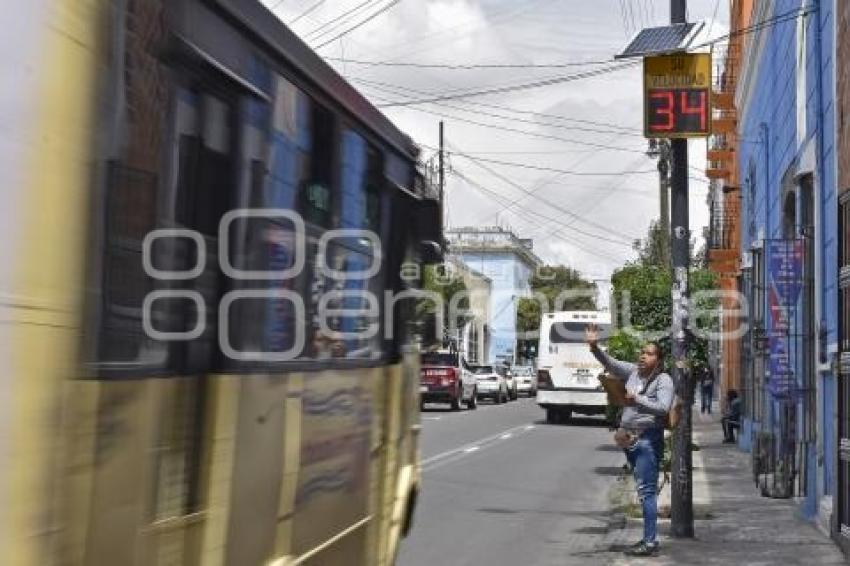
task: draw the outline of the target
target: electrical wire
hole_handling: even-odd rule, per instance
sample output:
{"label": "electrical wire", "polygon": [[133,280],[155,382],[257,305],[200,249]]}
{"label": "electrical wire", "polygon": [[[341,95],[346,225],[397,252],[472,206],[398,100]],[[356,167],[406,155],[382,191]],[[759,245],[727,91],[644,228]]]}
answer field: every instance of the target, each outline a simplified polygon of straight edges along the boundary
{"label": "electrical wire", "polygon": [[757,32],[768,27],[795,20],[799,17],[804,17],[817,11],[817,7],[810,7],[808,8],[791,10],[761,21],[740,29],[732,31],[727,34],[691,47],[692,50],[711,46],[717,43],[725,42],[734,37]]}
{"label": "electrical wire", "polygon": [[328,0],[319,0],[311,6],[302,12],[287,24],[291,26],[303,18],[307,16],[316,10]]}
{"label": "electrical wire", "polygon": [[366,7],[381,0],[365,0],[352,8],[327,21],[305,34],[305,38],[313,39],[317,39],[331,32],[331,30],[340,28],[344,23],[342,20]]}
{"label": "electrical wire", "polygon": [[[578,221],[588,225],[606,231],[611,227],[602,225],[582,217],[552,201],[534,193],[484,164],[483,160],[475,159],[470,159],[475,165],[493,175],[512,187],[534,198],[552,208]],[[633,241],[633,238],[628,237],[620,238],[628,242]]]}
{"label": "electrical wire", "polygon": [[[478,121],[463,117],[442,112],[438,112],[414,106],[405,108],[407,109],[439,117],[451,119],[455,121],[481,127],[514,133],[536,138],[557,141],[565,143],[594,148],[633,153],[643,153],[642,150],[613,146],[582,141],[536,132],[532,132],[512,127]],[[370,98],[381,100],[381,96],[371,96]]]}
{"label": "electrical wire", "polygon": [[365,18],[365,19],[328,40],[316,46],[315,49],[320,49],[328,45],[358,29],[386,12],[402,1],[400,0],[391,0],[391,2]]}
{"label": "electrical wire", "polygon": [[[466,176],[456,169],[452,169],[450,174],[464,181],[473,187],[497,200],[507,200],[504,196],[480,184]],[[610,261],[617,262],[621,262],[622,258],[609,255],[597,249],[592,249],[584,245],[579,244],[577,241],[561,236],[559,239],[584,251],[604,257]],[[534,210],[524,207],[520,207],[528,213],[543,219],[551,221],[557,221],[557,219],[553,218]],[[600,239],[595,235],[589,235],[595,239]],[[614,242],[620,245],[626,245],[620,242]],[[579,233],[585,233],[576,229],[575,231]]]}
{"label": "electrical wire", "polygon": [[377,61],[352,60],[326,56],[326,60],[343,62],[356,65],[376,67],[398,67],[424,69],[455,70],[505,69],[558,69],[585,66],[590,66],[616,63],[614,59],[546,64],[498,64],[494,63],[488,64],[434,64],[411,62]]}
{"label": "electrical wire", "polygon": [[641,61],[634,61],[623,64],[579,73],[572,75],[510,86],[470,91],[465,93],[451,94],[416,100],[394,102],[377,106],[380,108],[409,106],[432,102],[436,102],[505,93],[556,85],[599,76],[634,67]]}
{"label": "electrical wire", "polygon": [[[548,124],[537,121],[525,119],[514,116],[506,116],[490,112],[481,111],[446,103],[436,103],[429,103],[434,106],[442,107],[483,116],[493,117],[514,122],[526,123],[537,126],[543,126],[570,131],[577,131],[593,133],[624,135],[639,137],[644,137],[640,133],[629,131],[619,131],[603,130],[581,126],[571,126],[559,124]],[[404,92],[410,92],[424,94],[429,94],[422,91],[407,88],[372,80],[354,78],[353,81],[363,84],[384,92],[397,95],[411,97]],[[505,111],[512,111],[519,112],[505,107]],[[568,120],[567,118],[551,116],[554,118],[560,118],[564,120]],[[459,102],[470,104],[464,100]]]}
{"label": "electrical wire", "polygon": [[456,152],[452,152],[452,155],[456,155],[465,158],[488,163],[531,170],[558,173],[562,175],[585,176],[590,176],[594,177],[601,176],[616,176],[642,174],[657,174],[657,169],[609,172],[582,172],[534,165],[516,162],[506,161],[480,157],[474,157],[468,154]]}
{"label": "electrical wire", "polygon": [[[471,106],[494,109],[523,115],[527,115],[567,122],[591,125],[616,130],[610,132],[624,135],[637,136],[643,138],[643,133],[641,129],[632,128],[607,122],[596,121],[569,117],[526,110],[477,101],[461,100],[460,103]],[[360,82],[373,84],[421,94],[434,94],[413,89],[376,81],[371,81],[364,79],[353,79]]]}

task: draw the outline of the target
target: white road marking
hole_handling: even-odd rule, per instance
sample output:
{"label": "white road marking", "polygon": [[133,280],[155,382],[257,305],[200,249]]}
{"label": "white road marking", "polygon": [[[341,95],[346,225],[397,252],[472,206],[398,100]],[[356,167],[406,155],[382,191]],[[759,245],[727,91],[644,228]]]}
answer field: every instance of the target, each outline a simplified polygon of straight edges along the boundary
{"label": "white road marking", "polygon": [[423,472],[431,470],[441,466],[455,461],[463,457],[467,454],[475,452],[494,444],[502,440],[511,439],[515,433],[531,430],[525,425],[520,425],[501,432],[497,434],[483,438],[433,456],[424,460],[420,464]]}

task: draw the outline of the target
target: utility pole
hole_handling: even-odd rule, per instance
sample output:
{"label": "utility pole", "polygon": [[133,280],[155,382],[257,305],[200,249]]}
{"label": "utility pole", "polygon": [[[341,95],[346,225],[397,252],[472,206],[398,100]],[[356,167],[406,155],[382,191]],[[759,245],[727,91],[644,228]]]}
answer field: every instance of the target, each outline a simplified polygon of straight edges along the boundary
{"label": "utility pole", "polygon": [[670,166],[671,152],[669,140],[652,138],[649,143],[648,156],[658,160],[657,167],[659,175],[659,201],[660,205],[659,218],[659,230],[661,237],[661,260],[664,265],[669,265],[671,261],[670,251],[671,247],[670,242],[671,233],[670,222],[670,203],[669,199],[670,181]]}
{"label": "utility pole", "polygon": [[438,156],[439,164],[439,192],[441,212],[441,220],[446,217],[444,208],[445,204],[444,200],[445,186],[444,150],[444,122],[440,120],[439,127],[439,158]]}
{"label": "utility pole", "polygon": [[660,208],[660,230],[662,235],[663,253],[663,259],[666,265],[671,261],[671,247],[670,208],[669,194],[670,188],[670,148],[667,140],[660,140],[660,155],[658,165],[659,174]]}
{"label": "utility pole", "polygon": [[[682,412],[678,425],[673,429],[672,444],[671,512],[671,534],[677,538],[692,538],[694,534],[692,490],[692,427],[691,412],[693,401],[693,389],[690,373],[686,363],[688,351],[687,336],[688,281],[690,242],[688,198],[688,147],[686,139],[672,139],[671,144],[672,163],[671,176],[671,249],[673,273],[672,303],[674,374],[674,379],[679,397],[682,403]],[[671,0],[671,24],[686,23],[687,0]]]}

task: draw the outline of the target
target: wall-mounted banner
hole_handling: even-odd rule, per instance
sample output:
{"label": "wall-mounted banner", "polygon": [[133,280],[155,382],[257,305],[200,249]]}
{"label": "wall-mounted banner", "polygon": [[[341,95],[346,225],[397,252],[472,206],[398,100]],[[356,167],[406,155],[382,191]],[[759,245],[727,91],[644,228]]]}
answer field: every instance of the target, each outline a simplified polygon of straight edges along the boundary
{"label": "wall-mounted banner", "polygon": [[767,247],[768,285],[767,292],[770,323],[768,334],[769,372],[769,390],[775,398],[791,398],[798,394],[796,364],[796,359],[792,354],[793,341],[791,335],[791,329],[796,319],[796,311],[802,288],[803,256],[803,244],[801,240],[776,240],[768,242]]}

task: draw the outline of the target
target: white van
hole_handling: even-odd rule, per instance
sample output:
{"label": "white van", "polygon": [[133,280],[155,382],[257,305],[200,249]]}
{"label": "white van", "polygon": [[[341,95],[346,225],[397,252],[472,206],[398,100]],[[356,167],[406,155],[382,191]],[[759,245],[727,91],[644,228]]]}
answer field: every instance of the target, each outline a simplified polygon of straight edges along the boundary
{"label": "white van", "polygon": [[591,353],[585,341],[585,329],[588,324],[594,324],[598,326],[600,346],[604,348],[608,338],[612,331],[610,313],[591,311],[567,311],[543,314],[540,328],[536,403],[545,410],[547,422],[567,422],[574,413],[589,415],[606,414],[607,396],[598,379],[605,370]]}

